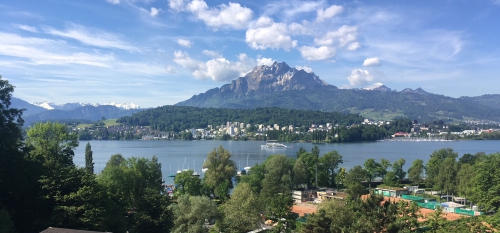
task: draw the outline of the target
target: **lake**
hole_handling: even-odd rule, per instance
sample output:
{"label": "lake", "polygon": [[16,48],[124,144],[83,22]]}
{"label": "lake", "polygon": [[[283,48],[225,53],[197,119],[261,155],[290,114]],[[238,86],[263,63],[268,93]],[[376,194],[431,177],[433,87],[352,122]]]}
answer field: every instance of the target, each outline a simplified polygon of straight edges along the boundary
{"label": "lake", "polygon": [[[403,169],[407,170],[415,159],[422,159],[425,163],[433,151],[443,148],[451,148],[461,156],[466,153],[474,154],[478,152],[484,152],[488,154],[500,152],[500,142],[495,140],[487,141],[474,141],[470,140],[442,142],[385,141],[380,142],[322,144],[300,143],[284,143],[288,147],[284,149],[261,149],[261,145],[266,143],[262,141],[236,141],[202,140],[187,141],[175,140],[136,140],[132,141],[89,141],[92,147],[95,171],[98,174],[105,166],[111,155],[119,153],[126,157],[141,157],[150,158],[156,155],[162,166],[162,172],[166,183],[173,183],[173,179],[167,176],[180,170],[189,168],[201,173],[201,167],[208,153],[221,145],[232,153],[232,158],[240,169],[244,167],[263,162],[268,156],[275,154],[283,154],[292,158],[296,158],[296,152],[302,147],[308,151],[317,144],[320,150],[320,155],[333,150],[337,151],[343,156],[344,162],[341,166],[348,169],[354,166],[363,164],[366,159],[373,158],[377,160],[384,158],[392,162],[402,158],[407,161]],[[88,141],[80,141],[79,147],[75,149],[74,163],[79,166],[85,166],[85,147]]]}

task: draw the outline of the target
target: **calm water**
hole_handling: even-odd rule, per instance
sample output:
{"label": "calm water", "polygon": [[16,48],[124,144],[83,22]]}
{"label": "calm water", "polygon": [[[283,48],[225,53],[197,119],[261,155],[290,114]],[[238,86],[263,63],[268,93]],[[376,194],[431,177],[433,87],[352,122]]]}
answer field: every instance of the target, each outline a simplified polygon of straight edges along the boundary
{"label": "calm water", "polygon": [[[162,172],[166,183],[173,183],[173,179],[166,176],[182,169],[193,169],[201,173],[201,167],[208,153],[221,145],[232,153],[234,162],[241,168],[263,162],[269,155],[282,154],[295,158],[300,146],[309,151],[314,145],[310,143],[288,143],[286,149],[261,149],[262,141],[225,141],[213,140],[191,141],[145,141],[138,140],[134,141],[90,141],[92,148],[95,167],[95,172],[100,172],[105,166],[111,155],[119,153],[126,157],[143,157],[150,158],[156,154],[162,166]],[[350,168],[357,165],[362,165],[366,159],[371,158],[379,159],[384,158],[393,162],[400,158],[404,158],[406,162],[404,169],[407,170],[415,159],[421,159],[426,162],[432,152],[442,148],[452,148],[461,156],[466,153],[484,152],[488,154],[500,152],[500,141],[464,141],[442,142],[411,142],[397,141],[392,142],[349,143],[337,144],[318,144],[320,155],[336,149],[344,158],[344,163],[342,167]],[[74,163],[82,167],[85,163],[84,152],[87,141],[80,141],[80,145],[75,151]]]}

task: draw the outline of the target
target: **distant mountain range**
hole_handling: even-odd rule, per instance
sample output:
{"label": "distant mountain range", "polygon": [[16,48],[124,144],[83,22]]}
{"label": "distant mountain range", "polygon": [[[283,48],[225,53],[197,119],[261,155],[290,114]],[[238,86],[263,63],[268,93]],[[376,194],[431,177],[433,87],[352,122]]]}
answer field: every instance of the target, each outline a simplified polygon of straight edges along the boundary
{"label": "distant mountain range", "polygon": [[291,109],[330,111],[337,111],[347,113],[358,113],[367,118],[376,119],[391,119],[399,116],[422,121],[429,121],[448,118],[458,120],[472,119],[481,120],[491,120],[500,121],[500,95],[487,95],[479,97],[468,97],[454,98],[427,92],[420,88],[414,90],[408,88],[401,91],[394,91],[380,83],[370,87],[357,89],[340,89],[321,80],[317,75],[290,67],[285,63],[275,63],[270,66],[257,66],[249,73],[219,88],[215,88],[194,96],[177,104],[179,106],[189,106],[211,108],[242,108],[277,107]]}
{"label": "distant mountain range", "polygon": [[15,108],[24,109],[23,118],[25,122],[24,126],[28,126],[36,122],[42,121],[65,120],[83,120],[92,121],[101,120],[103,117],[107,119],[117,118],[131,115],[136,112],[142,111],[144,109],[137,105],[132,103],[130,104],[118,104],[113,102],[104,104],[76,103],[57,104],[49,102],[43,102],[29,103],[21,99],[13,97],[11,100],[11,107]]}

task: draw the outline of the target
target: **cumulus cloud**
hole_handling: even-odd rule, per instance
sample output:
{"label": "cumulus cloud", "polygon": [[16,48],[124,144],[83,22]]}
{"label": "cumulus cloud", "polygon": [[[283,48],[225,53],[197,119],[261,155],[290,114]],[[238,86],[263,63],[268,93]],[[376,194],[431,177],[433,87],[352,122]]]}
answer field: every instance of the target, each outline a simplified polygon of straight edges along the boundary
{"label": "cumulus cloud", "polygon": [[177,42],[179,45],[190,48],[192,44],[191,41],[184,39],[178,39]]}
{"label": "cumulus cloud", "polygon": [[158,8],[151,7],[150,11],[150,15],[153,17],[157,16],[162,9]]}
{"label": "cumulus cloud", "polygon": [[332,47],[325,46],[315,47],[307,46],[303,46],[299,48],[300,54],[301,52],[302,57],[308,60],[325,60],[335,56],[336,52],[336,49]]}
{"label": "cumulus cloud", "polygon": [[54,35],[69,38],[80,41],[82,43],[93,46],[105,48],[113,48],[131,51],[137,51],[138,49],[127,42],[119,35],[96,29],[87,28],[83,26],[75,24],[71,24],[71,25],[67,30],[63,31],[52,28],[47,28],[44,32]]}
{"label": "cumulus cloud", "polygon": [[[242,6],[238,3],[234,3],[230,2],[228,5],[224,4],[219,5],[218,7],[210,8],[205,1],[201,0],[194,0],[186,5],[184,9],[194,14],[199,19],[203,21],[206,25],[210,27],[214,30],[221,28],[225,28],[242,29],[247,28],[250,21],[251,21],[253,13],[251,9]],[[183,9],[176,4],[184,4],[179,1],[174,1],[174,7],[179,7],[173,9]],[[172,4],[172,1],[169,3]]]}
{"label": "cumulus cloud", "polygon": [[325,20],[325,19],[332,18],[337,15],[343,12],[344,10],[343,6],[333,5],[325,9],[321,9],[317,10],[317,16],[316,20],[317,22],[321,22]]}
{"label": "cumulus cloud", "polygon": [[196,78],[202,80],[209,79],[220,82],[226,82],[235,79],[248,73],[256,65],[263,62],[267,64],[270,59],[264,58],[260,58],[256,61],[245,54],[239,54],[237,61],[231,61],[221,57],[214,58],[204,62],[191,58],[187,53],[180,51],[176,51],[174,54],[174,62],[191,71],[192,75]]}
{"label": "cumulus cloud", "polygon": [[295,68],[298,70],[303,70],[308,73],[312,73],[313,72],[312,68],[305,66],[296,66]]}
{"label": "cumulus cloud", "polygon": [[283,49],[288,52],[290,49],[296,47],[297,41],[292,39],[288,34],[288,28],[286,24],[282,23],[276,23],[267,17],[262,17],[257,20],[256,28],[251,28],[246,31],[246,41],[248,45],[254,49],[265,49],[269,48],[274,49]]}
{"label": "cumulus cloud", "polygon": [[35,33],[38,32],[37,28],[26,25],[16,24],[13,25],[13,26],[20,29],[31,32]]}
{"label": "cumulus cloud", "polygon": [[[357,31],[358,27],[354,26],[350,26],[344,25],[343,26],[338,29],[339,30],[327,32],[323,37],[314,39],[315,44],[320,45],[330,45],[337,44],[338,47],[344,47],[349,44],[351,43],[355,43],[357,39]],[[356,44],[352,47],[357,49]]]}
{"label": "cumulus cloud", "polygon": [[291,34],[296,35],[305,35],[310,33],[310,29],[301,24],[297,23],[294,22],[294,23],[289,24],[288,27]]}
{"label": "cumulus cloud", "polygon": [[354,69],[353,71],[352,69],[351,75],[348,76],[348,80],[351,86],[356,86],[365,85],[368,83],[372,82],[374,79],[373,75],[370,74],[369,71],[360,69]]}
{"label": "cumulus cloud", "polygon": [[379,58],[378,57],[374,57],[372,58],[368,58],[364,60],[363,65],[364,66],[380,66],[381,64],[381,62]]}
{"label": "cumulus cloud", "polygon": [[268,58],[258,57],[257,61],[257,65],[259,66],[263,65],[270,66],[276,61],[271,58]]}

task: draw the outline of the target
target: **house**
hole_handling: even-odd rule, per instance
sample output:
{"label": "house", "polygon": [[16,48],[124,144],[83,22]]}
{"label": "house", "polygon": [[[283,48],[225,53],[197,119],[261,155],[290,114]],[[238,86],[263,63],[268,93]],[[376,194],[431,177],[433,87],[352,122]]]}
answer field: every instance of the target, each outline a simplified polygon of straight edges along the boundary
{"label": "house", "polygon": [[[50,227],[41,232],[39,233],[105,233],[103,232],[94,231],[80,230],[70,229],[60,228]],[[108,233],[112,233],[110,232],[105,232]]]}

